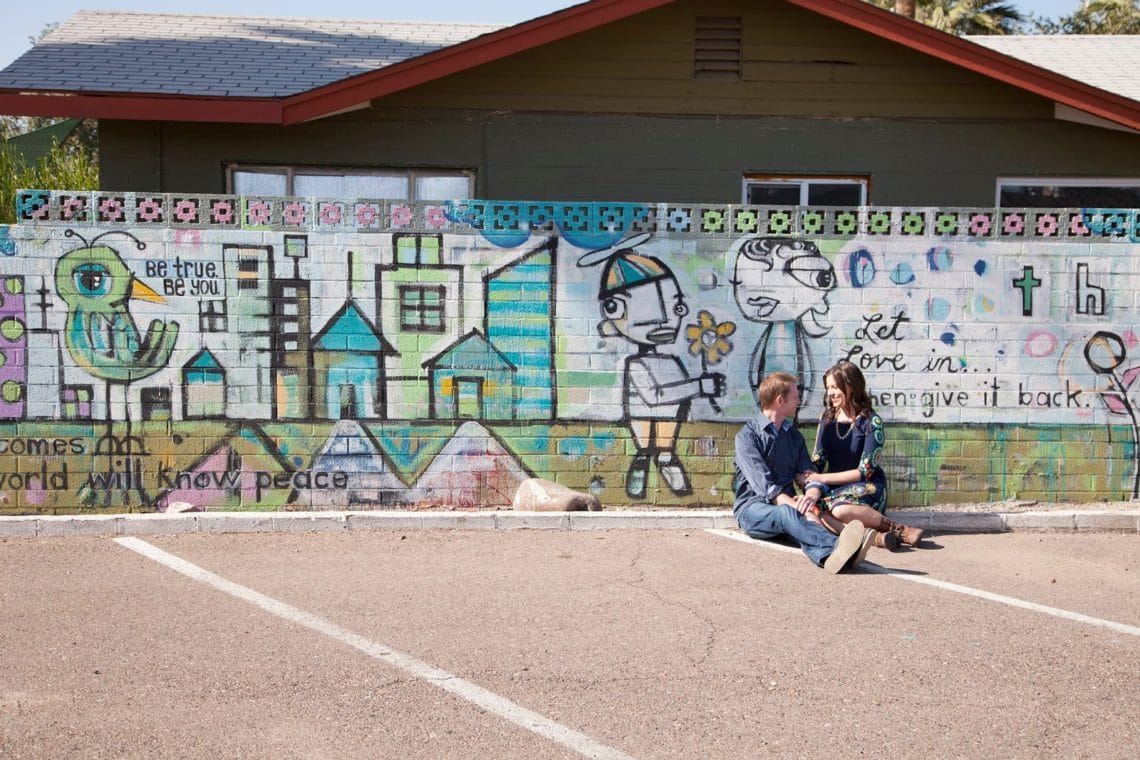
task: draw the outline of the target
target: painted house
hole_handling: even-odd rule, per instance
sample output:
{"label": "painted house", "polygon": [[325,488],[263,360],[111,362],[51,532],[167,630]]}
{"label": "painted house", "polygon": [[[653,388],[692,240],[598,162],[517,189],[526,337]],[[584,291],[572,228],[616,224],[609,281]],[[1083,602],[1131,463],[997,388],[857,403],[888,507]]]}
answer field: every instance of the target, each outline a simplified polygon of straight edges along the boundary
{"label": "painted house", "polygon": [[225,401],[226,375],[225,370],[209,350],[204,349],[199,352],[184,366],[182,371],[183,403],[184,416],[188,419],[223,418],[225,413]]}
{"label": "painted house", "polygon": [[1140,205],[1140,104],[1137,38],[962,39],[856,0],[594,0],[503,29],[483,24],[308,20],[81,11],[0,73],[0,113],[99,118],[101,186],[135,191],[419,199],[472,197],[570,201],[621,200],[796,205],[1134,207]]}
{"label": "painted house", "polygon": [[317,385],[323,397],[317,399],[318,416],[334,419],[364,419],[384,417],[385,405],[384,357],[395,353],[395,349],[385,340],[355,302],[349,301],[335,314],[315,338],[313,348]]}
{"label": "painted house", "polygon": [[515,366],[477,330],[472,330],[457,342],[423,364],[429,373],[432,417],[442,419],[464,418],[469,419],[506,420],[515,418]]}

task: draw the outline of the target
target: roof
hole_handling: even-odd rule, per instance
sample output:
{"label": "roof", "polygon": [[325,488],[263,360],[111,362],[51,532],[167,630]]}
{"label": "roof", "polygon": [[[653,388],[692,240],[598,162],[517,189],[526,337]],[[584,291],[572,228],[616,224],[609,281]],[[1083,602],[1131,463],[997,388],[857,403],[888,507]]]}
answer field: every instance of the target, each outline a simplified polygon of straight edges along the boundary
{"label": "roof", "polygon": [[[290,125],[366,106],[372,100],[676,2],[672,0],[592,0],[516,25],[497,29],[478,25],[390,24],[383,22],[311,22],[292,19],[251,19],[94,12],[113,27],[141,15],[153,22],[120,44],[64,44],[58,40],[82,32],[84,14],[79,14],[0,73],[0,113],[148,120],[233,122]],[[1050,100],[1062,106],[1124,128],[1140,130],[1140,100],[1112,92],[926,26],[859,0],[782,0],[793,5]],[[283,81],[299,68],[292,57],[313,54],[306,60],[319,72],[296,87]],[[191,78],[206,78],[207,92],[187,90],[187,68]],[[205,73],[195,59],[221,50],[222,60],[210,59]],[[158,34],[162,18],[171,18],[177,29]],[[358,45],[341,49],[341,35],[356,36]],[[236,62],[227,58],[243,46],[251,55]],[[186,39],[187,24],[199,27],[202,38]],[[215,23],[239,37],[220,35],[209,25]],[[428,35],[427,28],[439,26],[440,38]],[[158,52],[142,60],[140,51],[152,48]],[[408,38],[399,35],[396,27],[407,27]],[[74,55],[61,65],[52,58]]]}
{"label": "roof", "polygon": [[1001,53],[1061,74],[1075,80],[1140,102],[1140,35],[985,35],[965,37],[970,41]]}
{"label": "roof", "polygon": [[445,48],[500,28],[496,25],[476,24],[252,17],[125,12],[79,11],[0,73],[0,87],[25,87],[33,81],[37,89],[95,93],[157,93],[171,95],[256,97],[281,97],[293,95]]}
{"label": "roof", "polygon": [[330,319],[323,329],[318,332],[313,341],[314,350],[337,351],[359,353],[398,353],[377,331],[355,302],[350,300]]}
{"label": "roof", "polygon": [[434,370],[508,371],[513,371],[517,368],[476,329],[472,329],[466,334],[431,358],[423,362],[422,366]]}

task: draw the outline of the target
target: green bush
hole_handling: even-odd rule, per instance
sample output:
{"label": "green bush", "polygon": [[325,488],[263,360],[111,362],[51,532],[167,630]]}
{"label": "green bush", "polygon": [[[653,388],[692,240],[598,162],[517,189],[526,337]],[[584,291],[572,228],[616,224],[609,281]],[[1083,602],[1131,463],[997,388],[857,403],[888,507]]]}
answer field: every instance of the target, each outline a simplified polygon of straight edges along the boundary
{"label": "green bush", "polygon": [[33,164],[27,165],[20,153],[4,142],[0,141],[0,224],[11,224],[16,222],[16,192],[17,188],[53,190],[93,190],[98,188],[98,169],[95,161],[89,152],[81,146],[63,147],[55,144],[49,154]]}

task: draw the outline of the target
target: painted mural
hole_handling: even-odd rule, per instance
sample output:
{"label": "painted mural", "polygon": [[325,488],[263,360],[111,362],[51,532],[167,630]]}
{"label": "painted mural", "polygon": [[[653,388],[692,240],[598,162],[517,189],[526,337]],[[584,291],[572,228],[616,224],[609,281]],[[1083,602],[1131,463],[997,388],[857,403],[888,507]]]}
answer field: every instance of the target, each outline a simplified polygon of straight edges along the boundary
{"label": "painted mural", "polygon": [[755,414],[756,378],[780,368],[800,376],[806,400],[797,420],[809,437],[820,412],[822,371],[841,358],[860,365],[887,426],[885,457],[893,505],[1016,498],[1086,501],[1140,497],[1140,338],[1140,221],[1137,210],[828,209],[604,203],[438,202],[115,194],[23,191],[18,199],[19,224],[0,230],[0,513],[102,511],[368,509],[507,505],[521,480],[537,475],[597,494],[604,504],[725,505],[731,500],[732,440],[740,424]]}

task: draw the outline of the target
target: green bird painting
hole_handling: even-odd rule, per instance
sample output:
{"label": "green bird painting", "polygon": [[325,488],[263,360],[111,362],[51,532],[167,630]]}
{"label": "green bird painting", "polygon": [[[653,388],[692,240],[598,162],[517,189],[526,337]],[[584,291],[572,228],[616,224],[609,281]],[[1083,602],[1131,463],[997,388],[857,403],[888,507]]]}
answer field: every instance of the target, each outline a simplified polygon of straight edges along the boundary
{"label": "green bird painting", "polygon": [[[143,484],[142,455],[147,454],[144,440],[132,432],[127,391],[130,384],[152,375],[167,366],[178,336],[179,324],[158,319],[151,320],[145,334],[140,333],[129,306],[135,300],[166,303],[162,297],[135,277],[116,250],[106,245],[96,245],[101,238],[111,234],[126,234],[141,251],[146,246],[128,233],[113,232],[98,236],[89,243],[72,230],[66,230],[65,237],[78,237],[85,245],[65,254],[56,262],[55,289],[68,308],[64,331],[64,342],[75,363],[90,375],[105,382],[107,430],[94,447],[93,469],[78,493],[79,502],[84,506],[149,505],[152,501]],[[123,389],[125,429],[120,435],[115,433],[111,408],[112,390],[116,386]]]}
{"label": "green bird painting", "polygon": [[58,260],[55,271],[55,288],[68,308],[64,338],[67,347],[76,364],[93,376],[112,384],[129,384],[152,375],[167,365],[180,330],[178,323],[152,319],[145,334],[141,334],[129,309],[132,300],[166,303],[161,296],[136,278],[115,250],[105,245],[95,245],[97,238],[92,243],[71,251]]}

